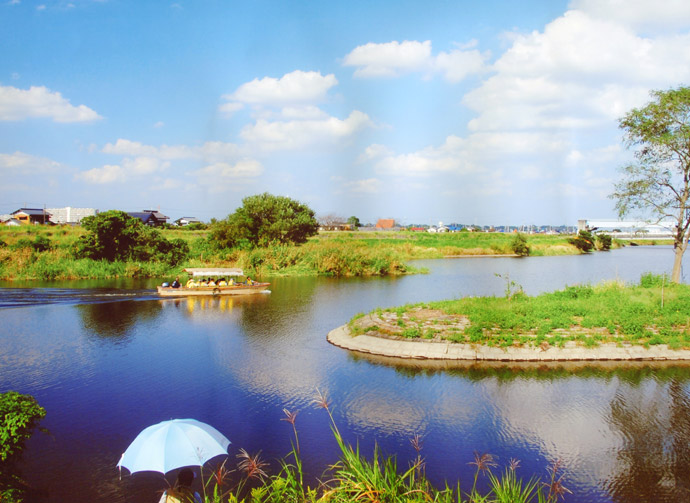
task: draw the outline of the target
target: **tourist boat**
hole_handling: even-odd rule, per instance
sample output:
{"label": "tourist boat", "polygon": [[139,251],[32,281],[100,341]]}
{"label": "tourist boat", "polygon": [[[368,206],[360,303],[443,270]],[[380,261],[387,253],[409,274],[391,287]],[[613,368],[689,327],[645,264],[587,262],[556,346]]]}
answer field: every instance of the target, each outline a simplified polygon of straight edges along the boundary
{"label": "tourist boat", "polygon": [[[271,283],[262,283],[253,281],[248,278],[243,282],[234,282],[225,286],[191,286],[193,287],[181,286],[178,288],[173,288],[164,283],[163,285],[157,287],[158,294],[167,297],[192,296],[240,295],[254,294],[264,292],[268,292],[268,287]],[[226,279],[245,275],[241,269],[231,268],[188,268],[183,270],[188,273],[192,279],[198,278],[199,280],[203,279],[212,278],[217,279],[222,278]]]}

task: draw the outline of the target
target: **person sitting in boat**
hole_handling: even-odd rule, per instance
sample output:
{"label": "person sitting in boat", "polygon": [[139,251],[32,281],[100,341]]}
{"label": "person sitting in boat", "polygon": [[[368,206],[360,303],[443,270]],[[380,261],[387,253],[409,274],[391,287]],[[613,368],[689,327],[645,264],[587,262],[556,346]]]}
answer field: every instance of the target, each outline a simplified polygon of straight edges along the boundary
{"label": "person sitting in boat", "polygon": [[253,285],[254,283],[254,281],[249,277],[247,277],[246,282],[247,285]]}
{"label": "person sitting in boat", "polygon": [[221,278],[217,283],[217,286],[221,287],[223,286],[227,286],[227,280],[226,282],[225,278]]}
{"label": "person sitting in boat", "polygon": [[209,278],[208,282],[208,286],[216,286],[216,283],[213,278]]}
{"label": "person sitting in boat", "polygon": [[172,282],[171,287],[174,288],[180,288],[180,286],[181,286],[179,281],[179,277],[176,277],[174,281]]}
{"label": "person sitting in boat", "polygon": [[229,282],[228,280],[228,285],[233,286],[235,285],[235,280],[232,278],[230,278]]}
{"label": "person sitting in boat", "polygon": [[193,278],[191,278],[187,281],[186,286],[186,288],[193,288],[199,285],[195,282]]}
{"label": "person sitting in boat", "polygon": [[199,286],[206,287],[204,286],[208,286],[208,281],[206,279],[202,278],[199,283]]}

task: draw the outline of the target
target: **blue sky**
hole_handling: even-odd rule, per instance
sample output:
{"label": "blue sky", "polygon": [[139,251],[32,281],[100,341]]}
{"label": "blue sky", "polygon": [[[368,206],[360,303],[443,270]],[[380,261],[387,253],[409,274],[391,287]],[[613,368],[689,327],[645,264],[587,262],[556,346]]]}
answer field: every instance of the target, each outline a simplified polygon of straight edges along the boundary
{"label": "blue sky", "polygon": [[90,207],[134,211],[157,208],[170,217],[223,218],[239,206],[243,197],[264,192],[289,196],[310,205],[318,215],[358,216],[364,223],[392,217],[404,224],[451,222],[486,224],[575,224],[578,218],[615,218],[613,203],[608,197],[620,169],[632,156],[623,145],[616,120],[630,109],[647,103],[650,90],[690,85],[690,1],[676,0],[406,1],[260,1],[0,0],[0,214],[24,207]]}

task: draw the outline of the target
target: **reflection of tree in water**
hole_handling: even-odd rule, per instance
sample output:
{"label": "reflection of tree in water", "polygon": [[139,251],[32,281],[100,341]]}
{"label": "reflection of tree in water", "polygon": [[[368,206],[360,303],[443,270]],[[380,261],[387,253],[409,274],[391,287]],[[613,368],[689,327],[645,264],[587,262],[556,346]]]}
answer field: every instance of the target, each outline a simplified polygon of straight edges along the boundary
{"label": "reflection of tree in water", "polygon": [[162,308],[160,302],[138,301],[122,301],[117,302],[86,304],[76,306],[81,316],[83,327],[88,334],[92,333],[104,339],[117,340],[128,338],[132,329],[140,322],[157,318],[160,314]]}
{"label": "reflection of tree in water", "polygon": [[673,377],[669,380],[663,380],[658,377],[626,388],[624,392],[619,392],[611,404],[609,424],[620,432],[624,444],[617,454],[616,473],[610,483],[609,490],[614,500],[620,502],[671,502],[690,501],[690,400],[684,390],[688,383],[688,378]]}

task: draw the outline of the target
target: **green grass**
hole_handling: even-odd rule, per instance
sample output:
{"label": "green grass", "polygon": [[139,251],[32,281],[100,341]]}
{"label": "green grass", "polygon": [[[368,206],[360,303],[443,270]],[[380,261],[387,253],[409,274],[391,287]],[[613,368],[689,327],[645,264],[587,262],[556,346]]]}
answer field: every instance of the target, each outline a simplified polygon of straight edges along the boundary
{"label": "green grass", "polygon": [[[403,314],[412,317],[416,308],[439,309],[447,314],[464,316],[470,321],[463,333],[447,333],[446,338],[452,341],[501,347],[514,346],[536,347],[545,342],[551,345],[561,347],[571,340],[589,348],[605,343],[630,344],[649,346],[666,344],[675,349],[690,349],[690,285],[668,283],[668,278],[644,274],[639,284],[633,285],[611,282],[595,285],[576,285],[554,292],[531,297],[520,292],[504,297],[475,297],[404,306],[387,310],[402,319]],[[423,333],[408,321],[403,332],[404,337],[423,337]]]}

